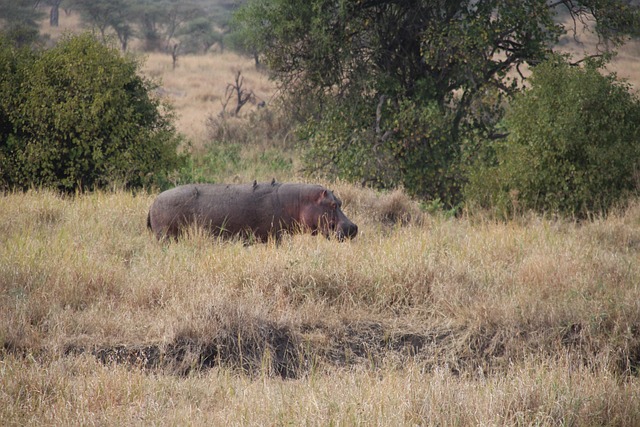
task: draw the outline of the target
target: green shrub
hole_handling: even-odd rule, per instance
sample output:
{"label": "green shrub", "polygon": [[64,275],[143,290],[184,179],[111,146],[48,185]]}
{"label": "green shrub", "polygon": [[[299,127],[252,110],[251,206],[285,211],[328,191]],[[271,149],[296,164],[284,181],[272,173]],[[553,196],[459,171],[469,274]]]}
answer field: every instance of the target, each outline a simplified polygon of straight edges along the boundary
{"label": "green shrub", "polygon": [[589,62],[583,67],[571,66],[558,57],[535,67],[530,80],[531,87],[513,100],[506,114],[505,123],[509,136],[505,142],[495,147],[496,162],[479,164],[472,173],[466,194],[469,201],[509,214],[519,211],[532,210],[581,217],[594,213],[605,213],[617,203],[623,202],[637,187],[638,169],[640,165],[640,101],[629,90],[628,86],[616,80],[614,75],[602,76],[596,63]]}
{"label": "green shrub", "polygon": [[406,98],[399,101],[387,101],[376,110],[376,102],[333,105],[327,105],[320,121],[308,122],[301,133],[301,138],[306,142],[304,160],[306,168],[315,175],[340,178],[349,181],[353,181],[379,188],[403,187],[410,195],[431,201],[437,200],[446,208],[456,207],[461,201],[461,143],[453,134],[453,116],[434,102],[417,102]]}
{"label": "green shrub", "polygon": [[186,164],[179,172],[176,177],[176,183],[204,182],[215,183],[225,182],[232,178],[247,181],[255,179],[262,181],[270,180],[274,178],[279,180],[288,178],[293,170],[292,153],[278,148],[270,148],[247,145],[243,146],[237,143],[212,141],[205,146],[203,153],[191,155]]}
{"label": "green shrub", "polygon": [[375,103],[338,103],[328,102],[322,115],[318,121],[308,121],[301,129],[299,133],[305,168],[311,175],[326,178],[337,178],[381,188],[389,188],[399,184],[398,163],[392,152],[389,139],[382,142],[375,132],[373,124],[375,120]]}
{"label": "green shrub", "polygon": [[149,94],[156,87],[149,81],[138,75],[139,64],[131,58],[122,56],[118,50],[105,46],[88,33],[77,36],[67,36],[53,49],[33,53],[12,50],[5,41],[0,56],[1,78],[0,121],[7,123],[10,131],[0,135],[0,167],[3,171],[0,187],[9,188],[48,187],[66,191],[98,188],[113,184],[129,187],[151,186],[166,181],[167,174],[181,166],[184,160],[176,151],[181,141],[171,122],[172,112]]}

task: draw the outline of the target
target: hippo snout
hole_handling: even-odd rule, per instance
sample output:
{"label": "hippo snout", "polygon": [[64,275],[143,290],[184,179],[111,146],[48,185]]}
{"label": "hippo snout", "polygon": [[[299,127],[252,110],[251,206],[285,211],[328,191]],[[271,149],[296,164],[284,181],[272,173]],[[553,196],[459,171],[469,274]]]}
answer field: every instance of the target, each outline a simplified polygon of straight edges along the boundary
{"label": "hippo snout", "polygon": [[344,240],[346,238],[352,239],[355,238],[358,232],[358,228],[357,225],[351,222],[347,222],[349,223],[344,223],[338,228],[337,232],[337,236],[340,241]]}
{"label": "hippo snout", "polygon": [[347,232],[346,234],[348,238],[355,238],[358,232],[358,228],[356,224],[352,223],[350,223],[350,224],[347,228]]}

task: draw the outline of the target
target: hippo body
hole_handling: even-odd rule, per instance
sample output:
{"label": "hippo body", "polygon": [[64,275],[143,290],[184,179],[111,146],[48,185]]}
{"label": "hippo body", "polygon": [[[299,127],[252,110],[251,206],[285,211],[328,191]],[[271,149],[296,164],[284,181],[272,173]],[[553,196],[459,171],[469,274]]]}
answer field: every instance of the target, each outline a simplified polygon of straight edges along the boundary
{"label": "hippo body", "polygon": [[214,236],[227,237],[238,236],[263,242],[274,236],[278,241],[283,234],[302,232],[320,233],[328,237],[332,234],[342,241],[345,237],[353,238],[357,233],[357,226],[348,219],[341,210],[341,202],[330,190],[318,185],[281,183],[270,183],[229,185],[221,184],[190,184],[176,187],[160,194],[153,203],[149,211],[147,223],[158,239],[178,238],[185,229],[196,224],[205,228]]}

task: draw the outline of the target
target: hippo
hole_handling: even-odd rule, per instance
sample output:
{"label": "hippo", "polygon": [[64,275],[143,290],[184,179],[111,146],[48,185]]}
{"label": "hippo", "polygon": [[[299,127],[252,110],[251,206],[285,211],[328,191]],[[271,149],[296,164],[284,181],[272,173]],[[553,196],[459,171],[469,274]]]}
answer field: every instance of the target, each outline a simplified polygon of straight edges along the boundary
{"label": "hippo", "polygon": [[359,228],[345,216],[341,209],[341,202],[332,192],[319,185],[292,183],[278,183],[274,181],[268,183],[238,184],[191,184],[179,186],[159,194],[150,208],[147,219],[147,225],[159,240],[170,238],[178,238],[186,228],[197,224],[209,231],[212,235],[227,238],[238,236],[246,240],[264,242],[273,237],[279,242],[283,234],[290,233],[309,232],[315,235],[319,233],[328,238],[333,236],[342,242],[346,238],[355,238]]}

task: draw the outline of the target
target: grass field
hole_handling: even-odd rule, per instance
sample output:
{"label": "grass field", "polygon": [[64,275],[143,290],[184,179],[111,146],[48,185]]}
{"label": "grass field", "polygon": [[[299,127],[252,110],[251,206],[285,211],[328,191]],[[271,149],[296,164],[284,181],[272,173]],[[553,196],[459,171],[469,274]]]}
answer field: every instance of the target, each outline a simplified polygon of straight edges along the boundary
{"label": "grass field", "polygon": [[[6,194],[0,200],[0,425],[457,425],[640,426],[640,202],[612,214],[580,223],[526,216],[500,223],[477,214],[458,217],[424,213],[400,190],[383,194],[341,182],[327,183],[344,201],[344,211],[359,227],[359,237],[344,243],[306,235],[286,238],[280,246],[215,241],[196,229],[182,241],[162,245],[146,228],[146,215],[155,195],[117,190],[65,197],[46,191]],[[168,55],[148,55],[144,73],[159,79],[180,114],[178,125],[199,150],[206,145],[210,124],[206,118],[220,112],[219,98],[240,68],[249,87],[268,100],[274,92],[268,81],[243,58],[228,54],[181,58],[175,71]],[[265,179],[277,169],[279,181],[300,179],[295,163],[288,169],[242,165],[242,170],[220,172],[227,180]],[[240,153],[244,156],[272,152],[260,146]],[[248,107],[244,119],[249,121],[255,107]]]}
{"label": "grass field", "polygon": [[[315,425],[513,424],[636,425],[640,422],[640,263],[640,204],[605,219],[582,224],[533,218],[500,223],[472,218],[418,217],[412,203],[399,192],[384,195],[338,183],[335,188],[345,201],[345,211],[363,230],[355,241],[342,243],[309,236],[289,237],[280,247],[215,241],[197,232],[177,243],[162,245],[145,228],[145,216],[153,196],[118,192],[63,198],[49,192],[5,195],[0,206],[0,313],[0,340],[4,349],[0,367],[0,419],[3,425],[148,424]],[[413,212],[413,221],[402,226],[389,220]]]}
{"label": "grass field", "polygon": [[[175,107],[178,114],[177,128],[197,145],[207,138],[206,118],[218,116],[221,112],[227,86],[234,83],[237,71],[241,72],[244,79],[244,88],[254,92],[257,101],[269,102],[274,94],[274,87],[265,74],[257,70],[252,59],[240,56],[232,52],[195,56],[191,55],[179,57],[176,69],[173,69],[171,56],[160,53],[151,53],[144,56],[144,65],[143,70],[147,76],[156,79],[161,83],[165,96]],[[256,110],[255,104],[248,104],[240,111],[243,115]],[[231,102],[228,109],[236,106]]]}

